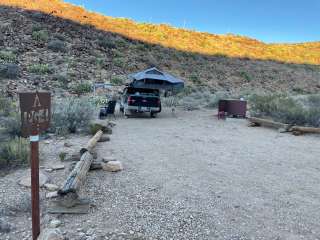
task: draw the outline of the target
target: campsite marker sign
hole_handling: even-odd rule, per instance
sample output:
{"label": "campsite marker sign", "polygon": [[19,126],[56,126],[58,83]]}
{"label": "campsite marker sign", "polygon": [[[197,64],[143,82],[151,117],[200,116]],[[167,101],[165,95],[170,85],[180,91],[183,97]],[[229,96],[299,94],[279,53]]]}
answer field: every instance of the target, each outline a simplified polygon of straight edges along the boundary
{"label": "campsite marker sign", "polygon": [[30,137],[31,157],[31,187],[32,209],[32,230],[33,240],[37,239],[40,232],[40,217],[39,194],[39,134],[49,128],[51,112],[51,96],[49,92],[26,92],[22,93],[19,93],[20,106],[21,114],[21,125],[22,135],[25,137]]}

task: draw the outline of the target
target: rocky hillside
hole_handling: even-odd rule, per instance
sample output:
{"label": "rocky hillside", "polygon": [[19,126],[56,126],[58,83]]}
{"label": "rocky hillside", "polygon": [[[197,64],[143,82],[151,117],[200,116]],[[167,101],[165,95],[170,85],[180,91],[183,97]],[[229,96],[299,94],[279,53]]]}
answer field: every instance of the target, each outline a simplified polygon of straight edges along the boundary
{"label": "rocky hillside", "polygon": [[289,45],[269,45],[244,37],[215,35],[182,30],[163,25],[138,24],[129,20],[106,17],[86,11],[85,9],[58,1],[28,1],[0,0],[0,78],[1,90],[10,95],[19,89],[49,89],[55,92],[60,92],[73,89],[77,84],[104,81],[120,84],[125,80],[127,74],[152,66],[168,71],[186,80],[187,84],[192,87],[205,87],[212,91],[224,90],[234,92],[253,90],[315,92],[320,89],[320,69],[319,65],[320,53],[320,43],[312,43]]}

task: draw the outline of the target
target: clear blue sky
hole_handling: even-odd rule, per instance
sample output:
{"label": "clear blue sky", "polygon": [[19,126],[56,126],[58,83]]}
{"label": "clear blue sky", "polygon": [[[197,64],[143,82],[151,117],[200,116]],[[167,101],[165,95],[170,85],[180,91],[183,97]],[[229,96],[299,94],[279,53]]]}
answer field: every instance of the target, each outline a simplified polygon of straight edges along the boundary
{"label": "clear blue sky", "polygon": [[99,12],[105,15],[117,17],[126,17],[140,22],[165,23],[178,27],[185,27],[189,29],[220,34],[221,33],[231,33],[244,35],[267,42],[295,42],[320,41],[320,0],[65,0],[68,2],[83,6],[89,10]]}

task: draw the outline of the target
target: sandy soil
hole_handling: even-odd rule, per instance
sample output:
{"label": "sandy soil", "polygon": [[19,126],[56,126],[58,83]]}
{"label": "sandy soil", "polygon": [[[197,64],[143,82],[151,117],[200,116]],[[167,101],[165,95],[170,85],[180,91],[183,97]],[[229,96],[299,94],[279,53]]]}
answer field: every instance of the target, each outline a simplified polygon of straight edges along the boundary
{"label": "sandy soil", "polygon": [[[93,204],[88,215],[50,215],[46,214],[47,200],[42,200],[43,226],[47,225],[50,219],[59,218],[63,224],[60,228],[69,239],[230,239],[320,239],[320,171],[319,160],[320,154],[319,143],[320,137],[311,135],[298,137],[263,128],[248,128],[246,120],[232,119],[218,121],[213,115],[212,111],[203,110],[192,112],[179,112],[174,116],[168,112],[161,113],[156,119],[144,118],[117,119],[111,141],[97,146],[98,157],[113,156],[124,163],[125,170],[114,174],[101,171],[90,172],[85,187],[84,197],[89,198]],[[27,195],[28,190],[18,186],[16,180],[23,170],[18,170],[0,179],[0,213],[10,222],[17,226],[9,235],[0,235],[0,239],[24,239],[28,239],[30,233]],[[57,149],[61,149],[65,141],[76,141],[76,145],[67,151],[73,151],[88,138],[73,136],[72,139],[56,141],[52,144],[45,145],[43,165],[48,166],[52,161],[59,162]],[[48,174],[54,183],[61,184],[68,171],[67,169]],[[19,194],[15,196],[13,190],[19,190]]]}

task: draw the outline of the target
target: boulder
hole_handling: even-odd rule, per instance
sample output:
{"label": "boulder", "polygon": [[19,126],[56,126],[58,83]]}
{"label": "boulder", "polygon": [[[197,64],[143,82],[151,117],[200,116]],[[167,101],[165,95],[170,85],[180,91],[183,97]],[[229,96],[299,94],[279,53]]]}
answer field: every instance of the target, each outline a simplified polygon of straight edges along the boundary
{"label": "boulder", "polygon": [[65,168],[65,165],[61,164],[57,164],[49,166],[52,168],[50,169],[57,170],[61,170]]}
{"label": "boulder", "polygon": [[53,184],[48,183],[44,184],[44,187],[49,191],[54,192],[52,191],[56,191],[60,188],[58,186],[54,184]]}
{"label": "boulder", "polygon": [[[18,183],[18,184],[23,186],[26,187],[31,187],[31,172],[29,171],[24,175],[26,176],[21,177]],[[48,182],[49,182],[49,177],[42,172],[40,170],[39,175],[39,186],[42,187]]]}
{"label": "boulder", "polygon": [[61,221],[57,219],[54,219],[50,221],[49,226],[51,228],[57,228],[63,223]]}
{"label": "boulder", "polygon": [[121,162],[119,161],[110,161],[106,163],[103,162],[102,165],[103,170],[111,172],[117,172],[123,170],[123,167]]}
{"label": "boulder", "polygon": [[46,198],[49,199],[58,197],[58,192],[56,191],[52,192],[50,192],[46,194]]}
{"label": "boulder", "polygon": [[46,229],[42,230],[38,238],[38,240],[63,240],[65,239],[63,235],[59,229]]}
{"label": "boulder", "polygon": [[107,163],[111,161],[117,161],[115,158],[111,157],[104,157],[103,159],[102,157],[102,162],[105,163]]}

